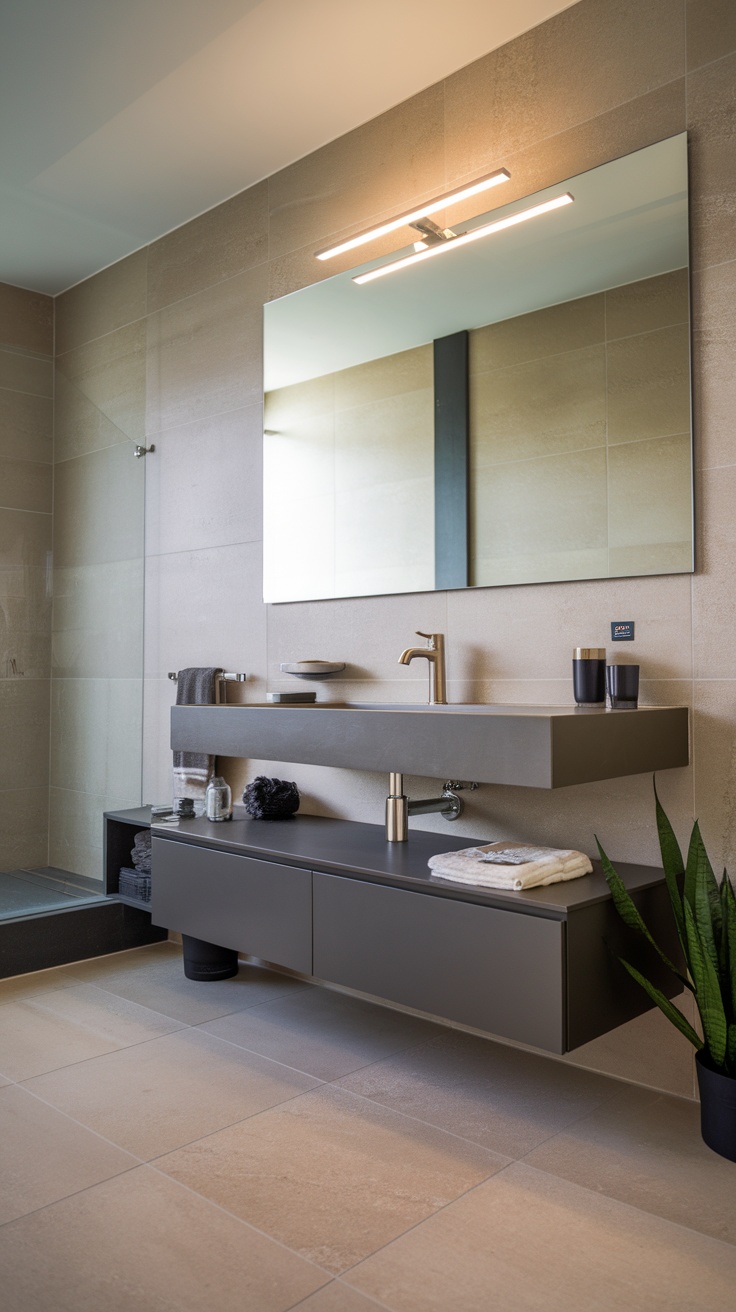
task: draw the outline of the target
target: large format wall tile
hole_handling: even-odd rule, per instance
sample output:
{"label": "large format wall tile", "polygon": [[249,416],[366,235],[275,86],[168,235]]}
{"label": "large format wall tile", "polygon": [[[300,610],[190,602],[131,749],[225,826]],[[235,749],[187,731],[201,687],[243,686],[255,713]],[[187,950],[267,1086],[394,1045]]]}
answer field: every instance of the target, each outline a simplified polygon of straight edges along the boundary
{"label": "large format wall tile", "polygon": [[208,288],[150,316],[148,320],[147,432],[154,432],[258,402],[262,395],[262,305],[267,296],[268,268],[263,265]]}
{"label": "large format wall tile", "polygon": [[52,466],[29,461],[0,458],[0,505],[4,508],[30,511],[39,513],[50,514],[52,507]]}
{"label": "large format wall tile", "polygon": [[603,343],[473,375],[470,395],[471,455],[475,470],[507,462],[554,456],[604,445],[606,432],[606,353]]}
{"label": "large format wall tile", "polygon": [[27,353],[15,348],[0,348],[0,388],[6,388],[35,395],[49,397],[53,397],[53,360],[47,356]]}
{"label": "large format wall tile", "polygon": [[147,558],[146,566],[145,674],[162,676],[188,666],[219,666],[231,672],[246,672],[257,684],[265,669],[266,614],[262,603],[261,544],[247,543]]}
{"label": "large format wall tile", "polygon": [[146,308],[146,287],[147,249],[136,252],[58,296],[55,301],[56,319],[56,352],[61,354],[145,316]]}
{"label": "large format wall tile", "polygon": [[469,341],[469,368],[471,374],[517,365],[590,347],[592,343],[604,341],[606,329],[605,316],[605,297],[599,294],[548,307],[501,322],[489,324],[471,331]]}
{"label": "large format wall tile", "polygon": [[260,541],[262,534],[263,409],[259,403],[178,426],[154,435],[156,451],[146,462],[146,551],[151,555]]}
{"label": "large format wall tile", "polygon": [[136,459],[132,443],[124,443],[56,464],[54,495],[54,563],[56,568],[140,558],[143,548],[144,507],[143,502],[144,462]]}
{"label": "large format wall tile", "polygon": [[608,290],[605,294],[606,337],[609,342],[617,338],[649,332],[676,324],[687,324],[689,319],[689,288],[688,269],[684,268],[665,274]]}
{"label": "large format wall tile", "polygon": [[719,876],[725,866],[736,885],[736,757],[734,751],[736,736],[736,679],[707,678],[694,683],[693,750],[695,785],[694,813],[700,823],[702,834],[714,868]]}
{"label": "large format wall tile", "polygon": [[52,297],[0,282],[0,344],[49,355],[54,351],[54,303]]}
{"label": "large format wall tile", "polygon": [[[0,756],[0,790],[27,788],[34,791],[43,789],[48,782],[49,702],[50,685],[48,679],[0,678],[0,741],[2,745]],[[0,869],[4,868],[0,859]]]}
{"label": "large format wall tile", "polygon": [[415,201],[442,191],[444,180],[443,123],[444,91],[440,83],[287,167],[269,179],[270,255],[273,259],[313,241],[314,247],[330,245],[331,239],[355,232],[411,206]]}
{"label": "large format wall tile", "polygon": [[143,599],[144,561],[142,555],[128,560],[60,567],[55,570],[52,648],[54,678],[141,678],[143,670]]}
{"label": "large format wall tile", "polygon": [[454,176],[480,172],[506,163],[510,154],[600,115],[681,76],[685,70],[684,32],[681,0],[650,0],[644,5],[638,0],[584,0],[446,79],[446,152]]}
{"label": "large format wall tile", "polygon": [[736,649],[732,640],[732,627],[734,600],[734,572],[736,568],[736,521],[732,512],[736,493],[736,463],[727,467],[701,471],[696,511],[698,570],[692,582],[693,612],[693,648],[694,676],[699,679],[730,679],[736,677]]}
{"label": "large format wall tile", "polygon": [[264,181],[206,212],[153,243],[148,249],[148,282],[147,309],[150,313],[263,262],[268,258],[268,184]]}
{"label": "large format wall tile", "polygon": [[145,431],[146,336],[145,321],[140,320],[66,353],[57,359],[54,446],[54,457],[57,462],[126,441],[143,442]]}
{"label": "large format wall tile", "polygon": [[142,692],[140,679],[69,679],[55,678],[52,683],[50,776],[52,787],[109,796],[134,796],[140,791]]}
{"label": "large format wall tile", "polygon": [[52,459],[53,419],[52,400],[48,397],[0,388],[0,455],[10,459],[30,460],[43,463],[50,463]]}
{"label": "large format wall tile", "polygon": [[609,342],[606,349],[607,365],[608,437],[609,444],[690,432],[690,416],[689,332],[685,323],[650,332],[639,334]]}
{"label": "large format wall tile", "polygon": [[731,0],[686,0],[687,28],[687,62],[689,70],[719,59],[736,49],[736,11]]}
{"label": "large format wall tile", "polygon": [[640,662],[646,678],[692,678],[690,640],[691,624],[690,577],[673,575],[660,578],[640,578],[496,589],[480,593],[471,590],[447,593],[448,629],[455,677],[494,678],[570,678],[573,646],[610,646],[610,623],[620,618],[636,620],[636,640],[625,647],[631,659]]}
{"label": "large format wall tile", "polygon": [[688,121],[691,169],[691,266],[699,268],[736,258],[736,153],[733,148],[733,124],[736,113],[736,52],[688,76]]}
{"label": "large format wall tile", "polygon": [[0,791],[0,869],[5,871],[27,867],[33,868],[48,863],[48,789],[41,784],[37,789],[24,788]]}
{"label": "large format wall tile", "polygon": [[733,420],[736,409],[736,371],[732,365],[736,354],[736,260],[697,272],[693,279],[693,342],[695,463],[708,468],[736,463],[736,443]]}

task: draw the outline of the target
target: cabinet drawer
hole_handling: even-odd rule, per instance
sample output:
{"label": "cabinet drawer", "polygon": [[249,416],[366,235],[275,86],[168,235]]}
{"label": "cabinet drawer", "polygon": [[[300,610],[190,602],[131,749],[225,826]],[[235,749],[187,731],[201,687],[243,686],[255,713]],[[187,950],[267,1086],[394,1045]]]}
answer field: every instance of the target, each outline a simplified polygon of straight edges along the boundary
{"label": "cabinet drawer", "polygon": [[559,1054],[565,1050],[564,1015],[564,923],[320,873],[313,874],[314,911],[314,976]]}
{"label": "cabinet drawer", "polygon": [[243,952],[304,973],[312,973],[311,872],[296,868],[153,836],[152,922],[173,930]]}

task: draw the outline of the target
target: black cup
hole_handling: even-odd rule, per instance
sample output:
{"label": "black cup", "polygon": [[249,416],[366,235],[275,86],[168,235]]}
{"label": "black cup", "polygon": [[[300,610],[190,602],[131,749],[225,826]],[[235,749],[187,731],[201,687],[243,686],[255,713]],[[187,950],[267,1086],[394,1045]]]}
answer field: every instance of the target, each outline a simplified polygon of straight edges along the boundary
{"label": "black cup", "polygon": [[640,669],[639,665],[607,665],[606,670],[606,685],[611,709],[636,709],[638,703],[639,677]]}

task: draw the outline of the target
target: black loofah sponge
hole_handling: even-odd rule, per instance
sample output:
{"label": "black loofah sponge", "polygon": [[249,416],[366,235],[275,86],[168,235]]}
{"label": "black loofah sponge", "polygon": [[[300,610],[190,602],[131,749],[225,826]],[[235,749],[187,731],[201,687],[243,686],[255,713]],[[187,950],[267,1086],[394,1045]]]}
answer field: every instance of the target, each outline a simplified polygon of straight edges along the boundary
{"label": "black loofah sponge", "polygon": [[279,820],[289,818],[299,809],[300,797],[296,783],[263,776],[259,776],[246,787],[243,794],[243,799],[247,811],[254,819],[271,820]]}

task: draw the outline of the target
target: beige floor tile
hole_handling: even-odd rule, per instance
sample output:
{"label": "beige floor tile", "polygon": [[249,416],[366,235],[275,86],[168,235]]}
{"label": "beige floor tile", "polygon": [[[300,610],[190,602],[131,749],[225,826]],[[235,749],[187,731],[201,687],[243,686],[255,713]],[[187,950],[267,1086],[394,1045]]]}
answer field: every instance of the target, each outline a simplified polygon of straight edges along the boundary
{"label": "beige floor tile", "polygon": [[736,1274],[736,1250],[731,1246],[687,1230],[531,1169],[523,1164],[515,1164],[349,1272],[348,1282],[385,1302],[396,1312],[488,1312],[491,1307],[513,1312],[647,1312],[665,1308],[670,1312],[731,1312]]}
{"label": "beige floor tile", "polygon": [[0,1005],[37,994],[68,987],[76,983],[77,979],[69,967],[57,967],[46,970],[0,979]]}
{"label": "beige floor tile", "polygon": [[122,1147],[146,1159],[166,1153],[302,1093],[316,1082],[310,1077],[226,1043],[210,1035],[188,1029],[41,1076],[28,1082],[29,1090]]}
{"label": "beige floor tile", "polygon": [[17,1312],[156,1312],[202,1312],[202,1308],[215,1307],[221,1312],[284,1312],[326,1281],[324,1273],[148,1168],[143,1167],[12,1223],[0,1230],[0,1249],[5,1305]]}
{"label": "beige floor tile", "polygon": [[310,989],[276,1001],[210,1022],[202,1028],[225,1039],[323,1079],[330,1080],[445,1032],[431,1023],[359,999],[325,989]]}
{"label": "beige floor tile", "polygon": [[130,1046],[183,1028],[184,1024],[141,1004],[122,998],[113,991],[104,988],[104,984],[74,983],[70,987],[33,998],[28,1004],[60,1019],[81,1025],[107,1039],[117,1047]]}
{"label": "beige floor tile", "polygon": [[0,1006],[0,1069],[11,1079],[20,1081],[163,1035],[179,1028],[179,1023],[146,1007],[130,1002],[90,985],[73,985],[69,987],[26,997]]}
{"label": "beige floor tile", "polygon": [[633,1087],[533,1151],[526,1160],[534,1166],[712,1237],[736,1244],[736,1174],[733,1165],[707,1148],[700,1137],[700,1108],[695,1102],[658,1096]]}
{"label": "beige floor tile", "polygon": [[116,964],[117,955],[73,966],[74,972],[80,977],[124,998],[140,1003],[186,1024],[196,1025],[310,987],[298,980],[263,968],[240,964],[238,975],[228,980],[201,982],[185,979],[180,948],[172,944],[166,946],[174,950],[160,954],[149,966],[147,959],[130,954],[120,968]]}
{"label": "beige floor tile", "polygon": [[18,1086],[7,1086],[0,1093],[0,1225],[89,1187],[138,1165],[137,1160],[43,1103]]}
{"label": "beige floor tile", "polygon": [[296,1306],[292,1312],[376,1312],[376,1309],[386,1305],[379,1304],[355,1290],[350,1288],[340,1281],[332,1281]]}
{"label": "beige floor tile", "polygon": [[505,1158],[328,1086],[197,1142],[157,1163],[163,1170],[332,1272],[342,1272],[506,1165]]}
{"label": "beige floor tile", "polygon": [[452,1032],[427,1044],[378,1063],[343,1079],[340,1085],[388,1107],[394,1108],[516,1159],[613,1096],[620,1086],[604,1077],[574,1069],[530,1053],[457,1032]]}

